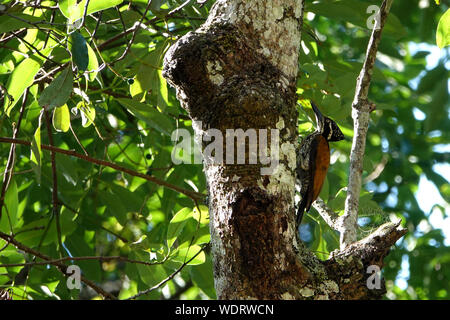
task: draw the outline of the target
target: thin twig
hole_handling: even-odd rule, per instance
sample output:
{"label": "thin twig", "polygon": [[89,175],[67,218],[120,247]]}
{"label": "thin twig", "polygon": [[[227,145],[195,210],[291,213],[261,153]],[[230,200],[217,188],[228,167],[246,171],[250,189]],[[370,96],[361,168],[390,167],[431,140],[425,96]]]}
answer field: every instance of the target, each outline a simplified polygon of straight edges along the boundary
{"label": "thin twig", "polygon": [[91,35],[90,43],[91,45],[94,40],[94,38],[96,34],[102,18],[102,15],[103,11],[100,11],[99,13],[99,17],[98,17],[96,25],[94,29],[94,30]]}
{"label": "thin twig", "polygon": [[[122,242],[127,243],[130,241],[115,232],[110,230],[98,223],[95,224],[103,230],[111,234],[121,240]],[[63,206],[73,213],[75,214],[79,214],[79,210],[77,210],[68,205],[60,200],[59,199],[59,203],[62,207]]]}
{"label": "thin twig", "polygon": [[[135,25],[124,31],[98,45],[98,48],[100,51],[105,49],[112,43],[120,39],[123,39],[123,37],[133,32],[142,25],[140,23],[138,24],[136,23]],[[167,15],[165,15],[163,19],[158,17],[155,17],[149,20],[146,24],[147,25],[153,25],[158,22],[164,20],[166,20],[173,17],[173,16],[179,12],[191,2],[191,0],[188,0],[179,6],[170,11]]]}
{"label": "thin twig", "polygon": [[78,137],[73,129],[71,124],[69,124],[69,126],[70,130],[79,146],[80,146],[86,156],[88,156],[89,155],[87,151],[82,144]]}
{"label": "thin twig", "polygon": [[83,261],[92,260],[105,262],[112,261],[120,261],[128,263],[136,264],[140,264],[150,266],[162,264],[166,262],[165,260],[154,262],[148,262],[139,260],[129,259],[125,257],[119,256],[82,256],[80,257],[65,257],[57,259],[51,260],[39,261],[20,263],[4,264],[0,264],[0,268],[21,267],[25,266],[48,265],[57,265],[63,262],[72,261]]}
{"label": "thin twig", "polygon": [[60,65],[46,73],[41,77],[37,79],[35,79],[30,87],[48,78],[54,74],[55,74],[66,67],[69,63],[65,63],[61,65]]}
{"label": "thin twig", "polygon": [[[117,62],[123,60],[130,50],[131,46],[133,43],[137,34],[137,32],[141,29],[137,27],[136,27],[128,44],[121,56],[110,63],[110,65],[114,65]],[[152,2],[152,0],[148,0],[148,2],[145,10],[143,15],[138,23],[138,25],[141,25],[149,9]]]}
{"label": "thin twig", "polygon": [[377,164],[372,173],[371,173],[364,179],[363,183],[365,184],[370,182],[376,179],[380,176],[384,169],[388,161],[388,157],[385,155],[384,154],[380,162],[380,163]]}
{"label": "thin twig", "polygon": [[[72,150],[67,150],[58,148],[43,144],[41,144],[41,148],[44,150],[54,151],[55,152],[72,156],[101,166],[105,166],[128,174],[134,176],[138,177],[183,194],[192,199],[196,199],[201,200],[206,196],[204,194],[189,190],[187,190],[154,177],[141,173],[135,171],[107,161],[94,158],[76,152]],[[32,144],[28,141],[3,137],[0,137],[0,142],[7,143],[12,143],[30,146]]]}
{"label": "thin twig", "polygon": [[[1,238],[13,245],[17,248],[34,256],[47,261],[53,261],[50,257],[40,252],[28,247],[14,239],[15,238],[0,231],[0,238]],[[117,300],[117,298],[108,292],[107,292],[90,280],[81,275],[80,280],[99,294],[108,299]],[[67,266],[61,263],[54,263],[58,270],[66,276],[72,275],[67,272]]]}
{"label": "thin twig", "polygon": [[339,216],[329,208],[321,198],[317,198],[315,202],[312,204],[313,206],[321,216],[328,225],[333,229],[337,231],[340,231],[338,221]]}
{"label": "thin twig", "polygon": [[[56,153],[53,151],[50,152],[51,157],[52,179],[52,213],[55,218],[56,225],[60,256],[62,253],[63,248],[62,243],[61,227],[60,220],[60,215],[58,197],[57,169],[56,168],[56,158],[55,160]],[[44,114],[50,146],[54,146],[50,118],[48,112],[44,106]]]}
{"label": "thin twig", "polygon": [[90,0],[86,0],[86,1],[83,14],[82,19],[80,24],[80,28],[82,28],[84,26],[86,17],[87,15],[88,8]]}
{"label": "thin twig", "polygon": [[56,65],[60,65],[59,63],[41,53],[39,49],[37,49],[34,45],[30,43],[22,37],[18,35],[18,33],[11,32],[14,34],[14,35],[34,51],[33,54],[35,53],[37,54],[46,60],[50,61]]}
{"label": "thin twig", "polygon": [[[13,143],[10,148],[10,152],[8,158],[4,174],[2,187],[0,195],[0,221],[1,219],[4,202],[5,195],[13,174],[13,170],[15,158],[15,146]],[[15,139],[19,132],[27,100],[29,91],[29,87],[25,91],[22,104],[19,113],[19,117],[13,133],[13,139]]]}
{"label": "thin twig", "polygon": [[160,288],[166,283],[174,278],[176,274],[177,274],[182,271],[183,268],[193,260],[204,250],[206,246],[200,249],[194,256],[187,261],[186,261],[176,270],[169,276],[165,279],[163,280],[159,283],[152,287],[145,290],[139,292],[135,295],[128,298],[126,299],[128,300],[132,300],[149,293]]}

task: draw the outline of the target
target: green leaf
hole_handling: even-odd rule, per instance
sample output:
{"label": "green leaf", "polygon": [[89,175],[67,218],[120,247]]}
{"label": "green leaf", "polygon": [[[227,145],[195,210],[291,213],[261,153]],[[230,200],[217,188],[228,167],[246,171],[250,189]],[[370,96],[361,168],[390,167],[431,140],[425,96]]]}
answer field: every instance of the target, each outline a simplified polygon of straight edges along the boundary
{"label": "green leaf", "polygon": [[87,104],[83,101],[81,101],[77,104],[77,108],[81,111],[82,125],[84,127],[89,127],[94,121],[96,116],[96,112],[94,107],[89,104]]}
{"label": "green leaf", "polygon": [[[14,238],[18,241],[28,246],[33,246],[37,244],[41,239],[45,229],[49,222],[47,218],[35,220],[22,226],[20,229],[15,231],[19,234]],[[49,237],[52,237],[49,230],[43,242],[44,245],[51,243],[54,240]],[[29,230],[26,232],[20,232],[25,230]]]}
{"label": "green leaf", "polygon": [[420,79],[420,82],[417,89],[417,93],[424,93],[428,91],[432,91],[436,86],[437,83],[442,79],[446,79],[448,76],[448,72],[444,64],[440,63],[434,69],[427,71],[425,75]]}
{"label": "green leaf", "polygon": [[87,71],[89,71],[88,75],[88,79],[90,82],[94,81],[98,73],[99,64],[98,63],[97,57],[93,49],[86,43],[87,48],[88,52],[88,61]]}
{"label": "green leaf", "polygon": [[155,108],[149,105],[142,103],[136,101],[132,99],[118,98],[117,101],[127,108],[129,112],[145,122],[150,126],[161,132],[165,134],[170,135],[173,129],[173,125],[171,121],[167,116],[162,113],[158,112]]}
{"label": "green leaf", "polygon": [[59,76],[52,81],[49,86],[47,86],[41,94],[39,101],[39,105],[46,108],[47,110],[52,108],[61,106],[65,104],[69,98],[72,91],[73,85],[73,75],[70,66],[61,72]]}
{"label": "green leaf", "polygon": [[[13,100],[12,100],[6,95],[3,108],[7,116],[9,116],[11,111],[15,105],[19,100],[26,88],[30,86],[33,82],[35,76],[44,62],[43,58],[36,54],[24,60],[15,68],[9,77],[7,82],[6,87],[8,94],[12,96]],[[44,55],[48,55],[52,50],[48,48],[40,51]]]}
{"label": "green leaf", "polygon": [[[71,23],[77,20],[82,18],[84,13],[87,0],[84,0],[77,4],[77,0],[59,0],[58,5],[60,10],[66,18],[68,18]],[[113,7],[122,3],[124,0],[90,0],[87,10],[87,15],[103,10]]]}
{"label": "green leaf", "polygon": [[183,208],[174,215],[171,220],[168,227],[167,236],[167,244],[169,248],[171,248],[177,238],[181,233],[188,219],[192,217],[192,209],[190,208]]}
{"label": "green leaf", "polygon": [[19,222],[18,219],[18,209],[19,205],[18,192],[17,185],[14,178],[13,178],[10,183],[5,195],[4,204],[6,208],[2,209],[2,214],[0,222],[0,230],[4,232],[9,232],[15,228]]}
{"label": "green leaf", "polygon": [[[158,42],[154,49],[147,54],[141,63],[138,71],[130,88],[130,93],[133,98],[134,99],[141,102],[145,101],[147,93],[151,90],[151,94],[157,104],[164,109],[168,99],[166,94],[167,88],[166,80],[162,76],[161,71],[161,67],[165,49],[167,46],[167,42]],[[163,105],[159,105],[162,101]]]}
{"label": "green leaf", "polygon": [[[17,264],[24,263],[25,261],[24,255],[20,252],[15,250],[6,249],[8,250],[2,250],[2,254],[0,256],[0,264]],[[6,268],[0,267],[0,274],[4,274],[7,273],[10,277],[10,279],[17,275],[23,267],[21,266],[17,266],[19,267],[10,267]]]}
{"label": "green leaf", "polygon": [[128,221],[127,216],[127,211],[121,199],[112,193],[108,192],[102,192],[99,196],[103,204],[106,205],[106,210],[108,214],[109,215],[116,218],[119,223],[123,226],[125,226]]}
{"label": "green leaf", "polygon": [[[141,279],[147,286],[153,286],[161,281],[167,277],[167,272],[161,264],[158,264],[150,266],[145,265],[141,264],[135,264]],[[133,259],[141,261],[145,261],[149,262],[149,253],[139,250],[135,250],[130,253],[130,259]]]}
{"label": "green leaf", "polygon": [[[175,251],[171,257],[172,260],[175,261],[179,262],[184,263],[191,259],[193,260],[186,264],[188,265],[199,265],[204,263],[206,259],[206,257],[204,251],[202,251],[198,254],[198,253],[201,249],[202,248],[198,245],[191,245],[191,246],[179,248]],[[193,257],[196,255],[197,255],[194,259]]]}
{"label": "green leaf", "polygon": [[158,77],[158,81],[154,81],[154,87],[153,91],[158,93],[157,103],[158,107],[162,110],[164,110],[169,103],[167,84],[166,80],[165,79],[162,75],[162,70],[158,70],[157,73]]}
{"label": "green leaf", "polygon": [[18,207],[19,203],[17,185],[15,179],[13,179],[10,183],[6,193],[4,202],[8,211],[10,220],[13,228],[17,225]]}
{"label": "green leaf", "polygon": [[56,164],[58,172],[59,172],[63,175],[66,180],[74,186],[79,182],[79,177],[76,164],[77,166],[76,160],[61,154],[56,154]]}
{"label": "green leaf", "polygon": [[56,107],[53,112],[53,125],[56,131],[61,132],[66,132],[69,130],[70,126],[70,113],[67,104],[64,104],[64,105],[60,107]]}
{"label": "green leaf", "polygon": [[143,196],[141,198],[137,192],[133,192],[128,189],[113,183],[114,184],[110,184],[110,187],[112,192],[117,199],[121,200],[121,201],[128,212],[138,212],[141,208]]}
{"label": "green leaf", "polygon": [[203,205],[199,205],[198,208],[199,206],[200,211],[199,211],[196,206],[193,210],[193,218],[198,221],[201,223],[199,224],[208,225],[209,223],[209,211],[207,206]]}
{"label": "green leaf", "polygon": [[[94,231],[90,231],[84,230],[84,228],[80,226],[71,234],[66,237],[65,244],[69,252],[74,256],[87,256],[96,255],[96,249],[94,244],[98,236]],[[95,263],[90,262],[92,261],[77,261],[76,263],[80,268],[85,276],[94,281],[101,281],[102,273],[101,264]]]}
{"label": "green leaf", "polygon": [[70,38],[71,40],[69,44],[69,47],[72,54],[72,58],[74,62],[77,66],[80,71],[84,71],[88,68],[89,60],[89,53],[87,44],[85,39],[78,31],[71,33]]}
{"label": "green leaf", "polygon": [[[327,17],[335,20],[348,22],[366,29],[368,28],[367,23],[369,19],[373,18],[374,13],[367,13],[368,4],[365,2],[357,0],[347,0],[345,1],[329,1],[315,2],[311,4],[307,3],[306,11],[310,11],[319,16]],[[399,19],[391,12],[389,15],[384,28],[384,33],[391,36],[398,38],[405,36],[407,33],[405,27],[401,24]]]}
{"label": "green leaf", "polygon": [[212,261],[209,255],[206,259],[205,263],[191,267],[190,271],[190,275],[194,283],[211,299],[217,299],[214,286],[213,267]]}
{"label": "green leaf", "polygon": [[439,21],[436,34],[436,42],[439,48],[443,48],[448,45],[450,45],[450,9],[447,9],[447,10],[442,16]]}
{"label": "green leaf", "polygon": [[42,18],[33,16],[31,15],[19,13],[15,13],[11,16],[7,16],[3,15],[2,16],[0,23],[0,34],[2,34],[24,28],[33,28],[35,27],[31,24],[26,22],[27,21],[32,23],[40,21],[42,21]]}
{"label": "green leaf", "polygon": [[40,184],[41,176],[41,161],[42,157],[41,142],[41,122],[43,114],[43,112],[42,111],[39,117],[39,122],[38,127],[35,131],[32,141],[31,146],[31,154],[30,159],[37,178],[38,184]]}
{"label": "green leaf", "polygon": [[322,200],[327,201],[329,197],[329,182],[327,177],[326,177],[321,190],[320,192],[320,196]]}

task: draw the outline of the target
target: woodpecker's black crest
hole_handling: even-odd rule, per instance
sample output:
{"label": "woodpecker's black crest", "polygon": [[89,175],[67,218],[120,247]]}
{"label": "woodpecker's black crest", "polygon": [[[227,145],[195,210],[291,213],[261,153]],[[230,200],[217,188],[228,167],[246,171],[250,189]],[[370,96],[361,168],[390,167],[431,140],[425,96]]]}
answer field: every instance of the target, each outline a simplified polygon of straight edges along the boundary
{"label": "woodpecker's black crest", "polygon": [[297,185],[300,185],[300,194],[301,198],[297,214],[297,226],[300,225],[305,210],[309,211],[312,203],[316,200],[319,195],[324,182],[330,161],[330,154],[329,141],[339,141],[345,138],[342,132],[334,121],[327,117],[323,116],[317,106],[311,101],[312,108],[315,114],[317,127],[315,131],[304,139],[301,144],[297,156]]}

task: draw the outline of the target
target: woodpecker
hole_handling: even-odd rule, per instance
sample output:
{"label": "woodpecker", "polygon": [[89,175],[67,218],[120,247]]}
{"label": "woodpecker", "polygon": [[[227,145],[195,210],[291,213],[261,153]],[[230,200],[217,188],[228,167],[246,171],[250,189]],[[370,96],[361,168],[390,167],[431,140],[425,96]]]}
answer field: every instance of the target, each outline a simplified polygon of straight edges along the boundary
{"label": "woodpecker", "polygon": [[327,117],[323,116],[317,106],[311,100],[311,105],[316,117],[316,129],[313,133],[309,135],[303,140],[297,153],[297,185],[300,185],[300,194],[301,198],[297,213],[297,226],[301,225],[300,224],[305,210],[309,211],[312,203],[316,200],[319,195],[324,182],[330,161],[330,153],[329,142],[339,141],[345,138],[342,132],[334,121]]}

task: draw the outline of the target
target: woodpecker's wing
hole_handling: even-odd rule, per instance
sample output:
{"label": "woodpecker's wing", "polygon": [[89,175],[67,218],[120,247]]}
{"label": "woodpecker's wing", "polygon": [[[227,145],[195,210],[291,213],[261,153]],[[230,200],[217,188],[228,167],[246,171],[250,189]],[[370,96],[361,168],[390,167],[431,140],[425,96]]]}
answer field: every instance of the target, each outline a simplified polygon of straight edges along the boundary
{"label": "woodpecker's wing", "polygon": [[314,161],[315,162],[314,166],[313,189],[311,203],[315,201],[319,195],[326,177],[329,165],[330,159],[330,152],[329,145],[326,139],[321,135],[316,138],[316,142],[317,140],[316,147],[316,155]]}

